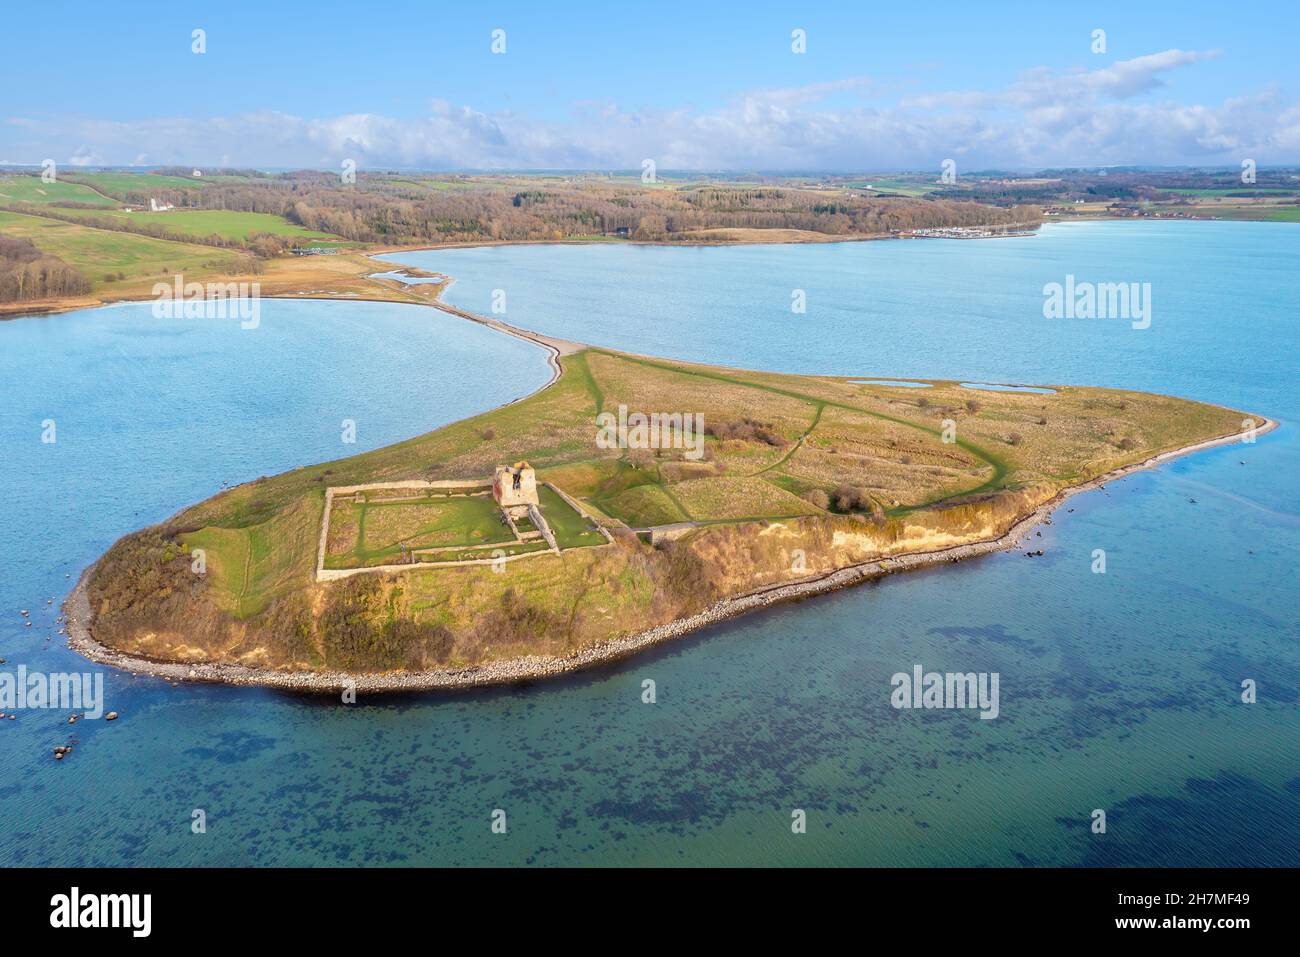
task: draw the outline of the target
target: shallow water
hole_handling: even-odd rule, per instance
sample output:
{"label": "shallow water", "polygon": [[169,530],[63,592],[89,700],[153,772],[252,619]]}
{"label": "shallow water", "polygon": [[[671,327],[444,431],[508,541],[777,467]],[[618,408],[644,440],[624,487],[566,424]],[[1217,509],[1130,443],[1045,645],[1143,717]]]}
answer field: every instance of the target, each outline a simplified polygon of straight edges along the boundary
{"label": "shallow water", "polygon": [[925,382],[915,382],[904,380],[851,379],[847,380],[852,384],[880,385],[884,386],[908,388],[932,388],[933,384]]}
{"label": "shallow water", "polygon": [[[939,864],[1275,864],[1300,862],[1300,659],[1295,612],[1299,539],[1295,300],[1300,228],[1272,224],[1106,223],[1054,227],[1027,239],[694,249],[540,246],[403,254],[404,262],[454,275],[453,303],[487,313],[492,288],[508,290],[508,321],[556,335],[661,355],[791,371],[1127,386],[1187,395],[1271,415],[1284,425],[1253,445],[1213,449],[1074,498],[1036,540],[1042,559],[1011,553],[914,573],[747,617],[595,672],[513,690],[373,699],[352,707],[254,689],[179,686],[109,672],[109,704],[123,719],[76,724],[76,752],[56,765],[48,750],[70,739],[62,714],[30,712],[0,724],[0,861],[18,864],[642,863]],[[0,343],[15,372],[3,382],[1,489],[11,510],[0,549],[0,657],[32,667],[97,670],[50,640],[46,597],[63,598],[73,576],[120,534],[163,517],[221,485],[393,441],[528,392],[548,378],[542,351],[422,307],[354,303],[263,302],[263,341],[234,325],[161,326],[138,306],[0,324]],[[1041,317],[1041,285],[1070,273],[1086,279],[1153,281],[1153,327],[1053,324]],[[893,710],[889,677],[917,662],[929,669],[999,672],[1001,715]],[[807,315],[789,314],[790,288],[809,289]],[[58,421],[58,444],[39,444],[42,419]],[[344,417],[358,421],[357,445],[338,442]],[[1244,677],[1258,681],[1258,704],[1239,702]],[[1107,834],[1089,833],[1092,809],[1107,810]],[[808,834],[790,833],[794,808],[808,811]],[[490,833],[494,808],[507,810],[507,834]],[[658,704],[641,704],[643,679],[656,680]],[[1107,574],[1091,574],[1093,549],[1106,549]],[[190,832],[193,809],[206,810],[207,834]],[[43,627],[23,629],[17,608],[30,607]]]}
{"label": "shallow water", "polygon": [[1016,392],[1036,394],[1055,394],[1056,390],[1047,388],[1029,386],[987,383],[959,383],[962,388],[985,391],[1008,392]]}

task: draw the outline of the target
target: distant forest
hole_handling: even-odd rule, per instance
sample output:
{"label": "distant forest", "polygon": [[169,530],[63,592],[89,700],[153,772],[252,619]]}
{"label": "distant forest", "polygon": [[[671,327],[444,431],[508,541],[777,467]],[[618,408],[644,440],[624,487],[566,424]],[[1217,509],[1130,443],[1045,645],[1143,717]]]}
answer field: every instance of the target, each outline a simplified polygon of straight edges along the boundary
{"label": "distant forest", "polygon": [[592,236],[615,236],[643,240],[685,239],[693,231],[716,228],[771,228],[807,230],[839,236],[887,233],[928,227],[1005,225],[1040,222],[1039,209],[1019,206],[999,208],[968,201],[870,197],[851,190],[818,190],[769,186],[744,187],[713,185],[673,188],[621,184],[605,180],[539,181],[477,179],[451,183],[397,174],[360,174],[355,185],[342,185],[337,176],[318,173],[298,173],[227,181],[209,180],[202,189],[153,190],[125,198],[144,203],[150,195],[183,206],[276,214],[309,229],[333,233],[351,241],[394,245],[495,240],[553,240]]}
{"label": "distant forest", "polygon": [[0,302],[22,302],[50,298],[83,295],[90,292],[91,284],[85,276],[56,257],[43,254],[36,246],[26,239],[13,238],[0,235]]}

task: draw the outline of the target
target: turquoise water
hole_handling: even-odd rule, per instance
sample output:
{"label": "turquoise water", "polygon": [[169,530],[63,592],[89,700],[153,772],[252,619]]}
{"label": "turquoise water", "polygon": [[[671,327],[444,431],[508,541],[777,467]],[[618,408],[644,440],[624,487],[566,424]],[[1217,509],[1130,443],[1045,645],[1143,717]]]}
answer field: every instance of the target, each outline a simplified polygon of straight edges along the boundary
{"label": "turquoise water", "polygon": [[[1011,553],[912,574],[753,615],[587,675],[504,691],[364,700],[357,707],[251,689],[182,686],[108,673],[109,704],[122,720],[78,723],[75,754],[56,765],[48,750],[70,738],[59,714],[30,712],[0,724],[0,862],[19,864],[632,864],[1300,864],[1300,657],[1295,612],[1300,534],[1296,308],[1300,229],[1281,224],[1107,223],[1058,226],[1026,239],[695,249],[541,246],[403,254],[403,262],[454,274],[453,303],[487,313],[492,288],[508,291],[507,320],[553,334],[661,355],[793,371],[1144,387],[1265,412],[1284,424],[1252,445],[1213,449],[1072,499],[1038,540],[1042,559]],[[162,326],[138,306],[0,324],[0,344],[13,372],[2,384],[0,489],[10,507],[0,550],[0,657],[46,669],[90,668],[46,635],[46,602],[117,536],[232,482],[391,441],[512,398],[547,379],[541,351],[420,307],[265,301],[261,331],[206,324]],[[1040,287],[1072,273],[1082,280],[1153,282],[1152,328],[1043,320]],[[894,711],[889,676],[916,663],[935,669],[1000,673],[1001,717],[983,722],[972,712]],[[358,421],[357,446],[339,446],[339,421]],[[58,420],[58,445],[39,445],[40,421]],[[791,288],[808,291],[808,313],[789,313]],[[1258,704],[1239,702],[1241,679],[1258,681]],[[1107,834],[1088,832],[1093,808],[1107,810]],[[1107,574],[1090,573],[1093,549],[1107,550]],[[807,834],[790,833],[794,808],[808,812]],[[193,809],[206,810],[207,834],[190,833]],[[656,680],[658,703],[641,704],[643,679]],[[43,627],[23,629],[17,608],[30,607]],[[489,830],[495,808],[507,811],[507,834]],[[522,370],[505,390],[504,364]]]}

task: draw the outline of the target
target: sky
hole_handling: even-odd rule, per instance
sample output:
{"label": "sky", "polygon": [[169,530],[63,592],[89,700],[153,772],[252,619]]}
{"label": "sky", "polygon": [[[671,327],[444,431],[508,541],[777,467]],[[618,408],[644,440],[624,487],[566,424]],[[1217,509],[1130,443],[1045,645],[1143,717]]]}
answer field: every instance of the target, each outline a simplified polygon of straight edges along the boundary
{"label": "sky", "polygon": [[[538,3],[355,2],[87,3],[8,3],[0,33],[0,164],[175,165],[336,169],[347,159],[363,169],[638,169],[651,158],[660,170],[835,171],[938,168],[949,157],[967,170],[1143,164],[1236,166],[1247,157],[1263,166],[1300,163],[1300,3],[1082,3],[676,2]],[[202,30],[205,52],[194,52],[196,30]]]}

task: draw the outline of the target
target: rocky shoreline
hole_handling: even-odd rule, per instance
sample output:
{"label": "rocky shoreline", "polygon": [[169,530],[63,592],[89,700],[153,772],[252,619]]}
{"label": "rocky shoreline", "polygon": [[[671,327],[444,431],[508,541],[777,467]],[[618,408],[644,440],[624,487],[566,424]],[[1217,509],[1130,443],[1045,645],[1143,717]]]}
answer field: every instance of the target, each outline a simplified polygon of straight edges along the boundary
{"label": "rocky shoreline", "polygon": [[[362,693],[381,693],[463,689],[514,684],[563,675],[626,658],[655,645],[763,607],[833,591],[892,573],[962,560],[1016,547],[1024,536],[1046,520],[1067,498],[1102,486],[1118,478],[1203,449],[1238,441],[1247,433],[1243,430],[1158,454],[1063,491],[1016,522],[999,537],[856,564],[812,578],[780,583],[719,601],[701,613],[562,657],[528,656],[456,670],[354,674],[342,672],[297,672],[256,669],[234,664],[161,662],[129,655],[100,644],[90,635],[93,616],[86,588],[96,566],[87,568],[64,604],[69,647],[90,660],[135,674],[147,674],[171,680],[261,686],[308,693],[338,693],[346,689]],[[1277,427],[1277,422],[1267,418],[1254,432],[1261,435]]]}

